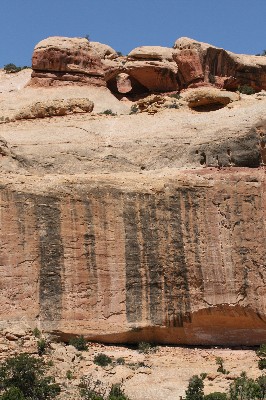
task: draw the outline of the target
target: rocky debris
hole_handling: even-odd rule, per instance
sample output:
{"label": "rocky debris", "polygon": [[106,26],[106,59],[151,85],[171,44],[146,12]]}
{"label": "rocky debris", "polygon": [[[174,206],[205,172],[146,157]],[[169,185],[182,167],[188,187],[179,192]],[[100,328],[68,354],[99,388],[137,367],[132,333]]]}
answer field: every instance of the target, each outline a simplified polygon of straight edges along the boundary
{"label": "rocky debris", "polygon": [[159,94],[157,95],[151,95],[140,100],[136,102],[135,103],[135,107],[136,105],[138,111],[141,112],[146,112],[149,114],[154,114],[165,109],[178,109],[180,104],[179,103],[177,99],[173,97],[160,95]]}
{"label": "rocky debris", "polygon": [[240,100],[240,95],[236,93],[223,90],[220,90],[216,88],[208,87],[202,87],[198,88],[192,89],[182,92],[182,99],[187,102],[189,107],[193,109],[205,111],[210,111],[214,109],[218,109],[223,107],[227,105],[232,102]]}
{"label": "rocky debris", "polygon": [[118,56],[117,52],[111,47],[105,44],[103,44],[99,42],[94,42],[90,41],[89,44],[92,49],[97,52],[101,59],[101,60],[110,59],[108,60],[116,59]]}
{"label": "rocky debris", "polygon": [[100,56],[96,50],[94,50],[87,39],[83,38],[50,37],[38,43],[35,47],[32,58],[32,78],[30,84],[32,86],[36,85],[47,86],[74,83],[101,86],[105,86],[103,67]]}
{"label": "rocky debris", "polygon": [[43,118],[57,116],[61,116],[78,113],[88,113],[92,112],[94,106],[93,102],[87,99],[83,98],[74,98],[66,100],[61,99],[42,101],[37,102],[27,106],[21,110],[16,114],[14,118],[15,120],[28,119]]}
{"label": "rocky debris", "polygon": [[173,58],[176,62],[178,67],[178,75],[181,83],[181,87],[193,87],[207,85],[212,85],[229,90],[235,90],[241,85],[248,85],[258,91],[262,89],[266,89],[266,57],[235,54],[220,48],[188,38],[182,37],[175,42],[174,49]]}

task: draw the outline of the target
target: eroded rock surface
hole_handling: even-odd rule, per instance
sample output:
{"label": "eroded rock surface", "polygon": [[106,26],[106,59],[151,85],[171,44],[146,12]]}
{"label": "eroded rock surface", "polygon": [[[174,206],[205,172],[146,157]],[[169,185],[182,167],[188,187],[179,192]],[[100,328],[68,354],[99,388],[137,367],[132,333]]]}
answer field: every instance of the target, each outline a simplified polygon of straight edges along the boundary
{"label": "eroded rock surface", "polygon": [[[265,119],[266,99],[265,95],[244,96],[209,87],[183,90],[180,98],[159,93],[138,101],[140,112],[155,107],[157,112],[153,115],[143,112],[130,115],[131,101],[120,101],[105,87],[99,87],[89,80],[82,86],[78,78],[97,76],[89,73],[100,64],[106,81],[107,69],[102,60],[123,64],[125,59],[100,46],[93,65],[84,65],[80,55],[87,52],[88,44],[80,39],[81,50],[75,56],[67,46],[62,52],[46,45],[38,47],[40,65],[45,66],[45,51],[54,58],[52,68],[59,69],[61,83],[69,73],[79,84],[56,87],[28,87],[0,96],[0,186],[1,250],[0,255],[1,293],[0,328],[9,332],[22,321],[31,328],[36,327],[65,339],[82,334],[88,339],[106,342],[153,342],[210,345],[253,345],[266,342],[265,212],[266,192],[265,163],[266,123]],[[128,63],[146,63],[151,68],[158,67],[157,62],[173,64],[168,51],[137,49]],[[132,77],[131,70],[118,70],[117,88],[127,94],[126,88],[133,93],[140,81]],[[35,118],[12,121],[13,116],[25,110]],[[94,102],[93,115],[74,104],[77,99],[90,108]],[[205,109],[218,102],[224,107],[215,110]],[[48,76],[48,82],[54,85],[57,78]],[[41,115],[48,118],[38,118],[38,104],[41,104]],[[58,114],[62,100],[66,111]],[[43,74],[37,78],[45,82],[47,70]],[[198,83],[210,84],[201,77]],[[52,112],[46,115],[49,106]]]}
{"label": "eroded rock surface", "polygon": [[84,38],[51,37],[38,43],[35,47],[32,59],[32,67],[33,71],[32,76],[31,85],[49,86],[69,83],[87,84],[101,86],[105,85],[103,69],[100,56],[90,45],[88,40]]}
{"label": "eroded rock surface", "polygon": [[178,76],[183,87],[190,87],[201,86],[205,84],[211,84],[223,88],[231,90],[236,89],[242,85],[249,85],[257,90],[266,89],[266,57],[235,54],[220,48],[188,38],[184,37],[179,39],[175,42],[173,57],[177,64],[178,68]]}

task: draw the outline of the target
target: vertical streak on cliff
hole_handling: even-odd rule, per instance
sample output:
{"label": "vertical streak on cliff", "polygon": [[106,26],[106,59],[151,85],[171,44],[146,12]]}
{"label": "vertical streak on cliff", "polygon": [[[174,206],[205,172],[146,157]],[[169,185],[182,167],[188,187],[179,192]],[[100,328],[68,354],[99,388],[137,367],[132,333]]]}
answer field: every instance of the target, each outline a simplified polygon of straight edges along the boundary
{"label": "vertical streak on cliff", "polygon": [[142,245],[143,261],[147,283],[146,287],[148,298],[148,303],[149,313],[148,311],[149,320],[154,324],[160,324],[162,321],[162,275],[163,271],[158,252],[158,223],[156,213],[156,208],[155,197],[147,194],[145,194],[140,196],[140,227],[142,235]]}
{"label": "vertical streak on cliff", "polygon": [[96,255],[95,248],[96,244],[95,243],[95,229],[94,225],[93,216],[92,205],[90,200],[86,198],[84,201],[85,211],[84,220],[85,224],[84,243],[84,247],[86,259],[86,263],[88,271],[89,276],[88,277],[88,293],[87,291],[88,300],[91,305],[90,314],[94,313],[93,312],[93,308],[97,303],[98,284],[97,269]]}
{"label": "vertical streak on cliff", "polygon": [[200,246],[200,238],[198,214],[200,212],[199,195],[198,191],[194,189],[187,189],[183,188],[180,190],[181,194],[181,201],[183,220],[183,236],[187,269],[189,272],[189,279],[193,281],[193,288],[202,292],[204,287],[201,261]]}
{"label": "vertical streak on cliff", "polygon": [[54,328],[56,327],[61,317],[62,299],[62,289],[61,274],[63,267],[63,248],[61,239],[60,224],[60,211],[57,205],[56,198],[40,196],[35,196],[37,225],[39,237],[40,261],[40,287],[39,291],[40,311],[40,318],[43,323],[46,321]]}
{"label": "vertical streak on cliff", "polygon": [[210,305],[215,304],[219,304],[224,302],[225,279],[223,271],[223,267],[220,243],[219,219],[218,216],[218,208],[213,199],[216,196],[209,190],[210,194],[205,192],[201,200],[202,202],[201,209],[202,213],[201,218],[202,218],[201,223],[202,229],[201,233],[203,241],[203,250],[205,258],[203,262],[202,268],[204,280],[204,300]]}
{"label": "vertical streak on cliff", "polygon": [[184,321],[189,321],[191,317],[190,314],[191,310],[190,303],[190,298],[188,278],[188,274],[185,256],[185,252],[183,238],[181,212],[180,198],[182,194],[180,191],[176,191],[175,195],[170,196],[168,205],[170,213],[169,234],[169,245],[168,262],[167,260],[168,267],[166,273],[165,290],[166,296],[167,312],[166,321],[169,326],[183,326]]}
{"label": "vertical streak on cliff", "polygon": [[124,194],[124,216],[123,214],[125,233],[125,250],[126,272],[126,313],[128,322],[140,322],[142,318],[142,286],[141,271],[140,246],[138,240],[138,218],[136,204],[136,199],[137,195],[134,193]]}

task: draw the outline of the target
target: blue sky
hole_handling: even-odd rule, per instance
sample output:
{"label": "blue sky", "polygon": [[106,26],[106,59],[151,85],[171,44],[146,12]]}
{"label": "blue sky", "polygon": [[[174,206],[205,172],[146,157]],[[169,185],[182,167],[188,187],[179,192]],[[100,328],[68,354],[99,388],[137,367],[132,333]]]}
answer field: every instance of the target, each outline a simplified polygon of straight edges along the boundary
{"label": "blue sky", "polygon": [[50,36],[59,36],[82,37],[88,34],[91,40],[108,44],[125,55],[135,47],[142,45],[152,45],[171,46],[178,37],[185,36],[204,41],[237,53],[257,54],[266,48],[266,0],[118,0],[1,0],[0,19],[0,67],[11,62],[17,65],[31,65],[31,57],[34,46],[41,40]]}

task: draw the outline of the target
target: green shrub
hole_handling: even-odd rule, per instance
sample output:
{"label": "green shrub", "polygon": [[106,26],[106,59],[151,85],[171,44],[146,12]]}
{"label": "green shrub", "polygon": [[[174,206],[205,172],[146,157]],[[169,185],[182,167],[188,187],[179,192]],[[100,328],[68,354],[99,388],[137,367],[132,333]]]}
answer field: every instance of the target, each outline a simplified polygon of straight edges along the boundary
{"label": "green shrub", "polygon": [[73,377],[73,374],[71,370],[68,370],[66,373],[66,378],[69,380],[73,379],[74,375]]}
{"label": "green shrub", "polygon": [[221,357],[216,357],[216,364],[218,365],[217,372],[222,372],[220,373],[226,374],[227,372],[224,367],[223,364],[224,361],[223,360]]}
{"label": "green shrub", "polygon": [[266,358],[266,344],[261,344],[263,345],[260,345],[259,349],[256,350],[256,354],[261,358]]}
{"label": "green shrub", "polygon": [[112,385],[108,398],[108,400],[129,400],[127,396],[124,393],[124,392],[121,387],[121,384],[116,384]]}
{"label": "green shrub", "polygon": [[45,339],[39,339],[37,343],[38,355],[41,356],[45,353],[47,345],[47,341],[46,343]]}
{"label": "green shrub", "polygon": [[82,377],[80,385],[79,384],[80,390],[80,394],[83,400],[104,400],[105,398],[105,394],[106,390],[104,388],[103,384],[100,380],[94,381],[91,376]]}
{"label": "green shrub", "polygon": [[104,111],[100,114],[114,116],[118,115],[111,110],[112,109],[108,109]]}
{"label": "green shrub", "polygon": [[40,338],[41,336],[41,331],[36,327],[35,327],[32,332],[33,334],[36,338]]}
{"label": "green shrub", "polygon": [[187,390],[186,391],[186,400],[204,400],[204,391],[203,393],[204,385],[203,380],[197,375],[195,375],[190,378]]}
{"label": "green shrub", "polygon": [[21,390],[16,387],[12,387],[6,391],[1,397],[0,395],[0,400],[26,400]]}
{"label": "green shrub", "polygon": [[226,400],[227,397],[225,393],[219,392],[214,392],[204,396],[204,400]]}
{"label": "green shrub", "polygon": [[79,351],[84,351],[88,350],[88,347],[87,342],[84,337],[84,336],[81,335],[81,336],[70,339],[69,344],[73,346]]}
{"label": "green shrub", "polygon": [[181,100],[181,95],[178,93],[175,93],[171,94],[168,96],[179,100],[180,98]]}
{"label": "green shrub", "polygon": [[0,367],[0,387],[5,400],[12,399],[11,395],[17,391],[19,397],[23,400],[22,394],[26,400],[48,400],[56,397],[60,392],[60,386],[54,382],[54,377],[44,375],[46,371],[46,366],[42,359],[37,359],[34,357],[24,353],[7,359]]}
{"label": "green shrub", "polygon": [[10,63],[4,66],[4,68],[5,72],[8,73],[15,73],[19,72],[24,69],[28,68],[27,66],[21,67],[19,67],[12,63]]}
{"label": "green shrub", "polygon": [[125,359],[122,357],[121,357],[117,359],[116,362],[118,365],[125,365]]}
{"label": "green shrub", "polygon": [[266,358],[263,358],[259,360],[258,363],[258,367],[261,371],[262,370],[266,369]]}
{"label": "green shrub", "polygon": [[256,92],[251,86],[247,85],[242,85],[241,87],[241,84],[238,88],[238,91],[243,94],[250,95],[254,94]]}
{"label": "green shrub", "polygon": [[237,399],[250,400],[261,399],[261,390],[259,385],[257,382],[250,378],[248,378],[245,372],[242,372],[240,376],[235,381],[230,384],[229,393],[229,399],[232,400],[239,400]]}
{"label": "green shrub", "polygon": [[166,107],[169,109],[179,109],[179,105],[177,103],[173,103],[171,104],[170,104]]}
{"label": "green shrub", "polygon": [[112,359],[108,356],[102,353],[99,354],[94,357],[94,362],[96,365],[101,366],[103,367],[108,365],[112,363]]}
{"label": "green shrub", "polygon": [[140,342],[138,345],[138,351],[145,354],[154,353],[158,350],[157,346],[151,343],[144,342]]}
{"label": "green shrub", "polygon": [[131,115],[134,114],[138,113],[139,109],[139,107],[135,104],[134,103],[131,107],[130,112]]}

